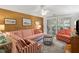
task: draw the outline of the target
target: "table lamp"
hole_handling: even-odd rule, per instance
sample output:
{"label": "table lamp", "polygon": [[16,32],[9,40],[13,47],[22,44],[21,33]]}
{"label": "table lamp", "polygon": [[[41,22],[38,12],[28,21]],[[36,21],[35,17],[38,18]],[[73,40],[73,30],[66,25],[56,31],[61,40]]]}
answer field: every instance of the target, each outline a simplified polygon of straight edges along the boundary
{"label": "table lamp", "polygon": [[41,26],[39,21],[36,21],[35,24],[36,29],[41,29]]}
{"label": "table lamp", "polygon": [[35,31],[34,32],[35,34],[42,33],[41,26],[40,22],[38,21],[36,21],[35,24]]}
{"label": "table lamp", "polygon": [[0,25],[0,32],[3,32],[5,29],[5,25],[1,24]]}

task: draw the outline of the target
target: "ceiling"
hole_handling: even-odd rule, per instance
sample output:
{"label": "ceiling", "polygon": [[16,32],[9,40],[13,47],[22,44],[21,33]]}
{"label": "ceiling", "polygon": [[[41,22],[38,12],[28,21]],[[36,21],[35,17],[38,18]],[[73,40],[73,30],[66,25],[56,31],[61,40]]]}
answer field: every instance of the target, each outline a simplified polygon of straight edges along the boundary
{"label": "ceiling", "polygon": [[[62,15],[65,14],[79,13],[79,5],[45,5],[44,8],[48,10],[48,12],[46,16],[57,15],[61,15],[62,13]],[[33,15],[40,16],[41,16],[41,9],[40,5],[0,5],[0,8],[6,9],[18,12],[20,12]]]}

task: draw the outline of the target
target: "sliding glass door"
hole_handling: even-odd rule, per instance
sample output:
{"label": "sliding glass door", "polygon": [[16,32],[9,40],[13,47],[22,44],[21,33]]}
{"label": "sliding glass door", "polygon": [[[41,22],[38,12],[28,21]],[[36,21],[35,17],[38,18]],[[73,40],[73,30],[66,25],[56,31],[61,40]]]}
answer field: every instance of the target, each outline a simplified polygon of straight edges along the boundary
{"label": "sliding glass door", "polygon": [[47,19],[47,32],[48,34],[55,35],[56,34],[57,26],[57,18],[55,17],[53,18],[51,18]]}
{"label": "sliding glass door", "polygon": [[52,18],[47,19],[47,33],[52,35],[56,35],[57,31],[58,31],[62,28],[63,29],[70,28],[71,26],[71,18],[67,17],[60,18],[56,17],[52,17]]}

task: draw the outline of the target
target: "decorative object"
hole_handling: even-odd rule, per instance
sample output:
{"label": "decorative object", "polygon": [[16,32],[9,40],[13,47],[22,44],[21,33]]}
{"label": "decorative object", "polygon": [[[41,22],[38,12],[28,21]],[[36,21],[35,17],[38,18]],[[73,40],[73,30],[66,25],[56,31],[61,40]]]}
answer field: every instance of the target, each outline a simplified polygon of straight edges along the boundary
{"label": "decorative object", "polygon": [[14,19],[6,18],[5,20],[5,24],[16,24],[16,20]]}
{"label": "decorative object", "polygon": [[33,25],[32,24],[32,23],[31,19],[29,19],[23,18],[23,26]]}

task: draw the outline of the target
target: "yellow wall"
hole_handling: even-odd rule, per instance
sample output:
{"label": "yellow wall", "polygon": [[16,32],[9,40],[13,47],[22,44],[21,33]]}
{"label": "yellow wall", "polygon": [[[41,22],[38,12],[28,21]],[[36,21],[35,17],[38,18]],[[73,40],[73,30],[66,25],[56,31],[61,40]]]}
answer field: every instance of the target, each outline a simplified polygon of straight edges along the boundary
{"label": "yellow wall", "polygon": [[[0,24],[5,24],[5,25],[5,31],[11,31],[15,30],[19,29],[17,30],[21,29],[25,29],[34,28],[35,22],[36,21],[40,21],[40,22],[42,26],[42,31],[43,29],[43,18],[41,17],[34,16],[22,13],[12,11],[3,9],[0,9]],[[32,25],[30,26],[23,26],[22,23],[23,19],[22,21],[23,18],[27,18],[32,20]],[[5,18],[9,18],[14,19],[16,20],[16,24],[12,25],[10,25],[6,24],[5,23]]]}

